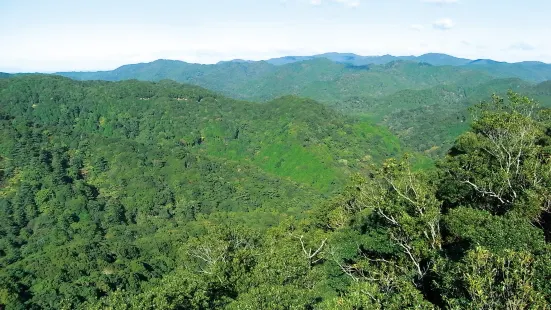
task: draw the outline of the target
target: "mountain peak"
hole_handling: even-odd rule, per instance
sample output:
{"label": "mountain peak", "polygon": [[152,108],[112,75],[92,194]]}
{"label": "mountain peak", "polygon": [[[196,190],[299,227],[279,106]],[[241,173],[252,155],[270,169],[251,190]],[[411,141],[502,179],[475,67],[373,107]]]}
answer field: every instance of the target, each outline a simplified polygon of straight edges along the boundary
{"label": "mountain peak", "polygon": [[256,62],[252,60],[238,59],[233,59],[231,60],[224,61],[220,61],[216,64],[231,63],[249,63]]}
{"label": "mountain peak", "polygon": [[467,63],[470,65],[486,65],[497,64],[504,63],[506,62],[501,62],[489,59],[477,59]]}

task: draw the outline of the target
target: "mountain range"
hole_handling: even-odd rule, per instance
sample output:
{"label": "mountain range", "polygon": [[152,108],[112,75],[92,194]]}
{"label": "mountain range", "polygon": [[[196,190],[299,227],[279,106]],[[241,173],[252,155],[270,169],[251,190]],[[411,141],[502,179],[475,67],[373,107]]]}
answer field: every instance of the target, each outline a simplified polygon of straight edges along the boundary
{"label": "mountain range", "polygon": [[456,66],[434,66],[429,64],[400,60],[395,60],[385,64],[358,66],[335,62],[324,58],[317,58],[278,66],[263,62],[254,62],[248,63],[230,62],[213,65],[192,64],[171,60],[159,60],[149,63],[122,66],[112,71],[86,72],[61,72],[56,74],[79,80],[100,80],[115,81],[131,79],[158,81],[165,79],[201,86],[238,99],[261,101],[267,101],[289,94],[306,97],[321,101],[336,101],[348,96],[366,95],[373,96],[385,96],[404,89],[423,89],[442,84],[462,83],[469,86],[488,81],[496,77],[487,73]]}
{"label": "mountain range", "polygon": [[435,65],[465,65],[473,61],[468,59],[460,58],[444,54],[434,53],[429,53],[418,56],[395,56],[391,55],[373,56],[363,56],[352,53],[326,53],[310,56],[286,56],[278,58],[267,59],[266,62],[276,65],[282,65],[299,61],[309,60],[319,58],[325,58],[335,62],[361,66],[361,65],[376,64],[383,64],[397,60],[403,60],[420,62],[424,62]]}
{"label": "mountain range", "polygon": [[[508,63],[482,59],[474,60],[459,58],[444,54],[431,53],[419,56],[361,56],[349,53],[328,53],[314,56],[289,56],[261,61],[235,60],[209,65],[187,63],[182,61],[162,59],[147,63],[125,65],[111,71],[85,72],[60,72],[56,74],[79,80],[99,80],[116,81],[134,79],[149,81],[160,81],[164,79],[201,86],[237,99],[267,102],[286,95],[294,95],[313,99],[347,114],[359,117],[366,117],[379,124],[390,128],[392,132],[402,138],[404,143],[416,150],[439,154],[447,149],[458,135],[467,128],[468,110],[472,105],[489,98],[492,93],[504,94],[510,89],[536,95],[539,89],[547,89],[549,85],[545,83],[551,76],[551,65],[539,62]],[[540,95],[540,99],[544,105],[551,104],[551,100],[548,95]]]}
{"label": "mountain range", "polygon": [[[435,66],[454,66],[486,72],[497,77],[517,77],[529,81],[536,82],[540,82],[551,79],[551,64],[535,61],[528,61],[512,63],[498,61],[487,59],[469,59],[461,58],[439,53],[429,53],[418,56],[395,56],[391,55],[373,56],[363,56],[351,53],[326,53],[310,56],[287,56],[260,61],[255,61],[239,59],[228,61],[222,61],[213,66],[227,65],[233,63],[244,64],[268,70],[266,64],[277,66],[281,66],[290,64],[318,59],[326,59],[332,62],[367,69],[371,65],[383,65],[395,61],[406,61],[429,64]],[[168,60],[159,60],[149,63],[144,63],[133,65],[143,69],[144,66],[159,66],[159,62]],[[103,72],[123,72],[128,70],[127,66],[123,66],[111,71]],[[83,71],[80,75],[73,75],[73,77],[88,78]],[[177,61],[181,67],[193,64]],[[67,72],[61,72],[58,74],[65,75],[70,74]]]}
{"label": "mountain range", "polygon": [[489,59],[466,59],[438,53],[429,53],[418,56],[394,56],[390,55],[376,56],[362,56],[351,53],[327,53],[311,56],[288,56],[266,60],[269,64],[279,65],[320,58],[328,59],[335,62],[357,66],[384,64],[398,60],[410,61],[422,63],[427,63],[436,66],[461,66],[471,69],[485,71],[491,74],[502,77],[518,77],[530,81],[539,82],[551,79],[551,65],[542,62],[534,61],[527,61],[514,63],[502,62]]}
{"label": "mountain range", "polygon": [[[536,96],[545,105],[551,104],[551,99],[547,92],[550,83],[544,83],[551,78],[551,64],[530,61],[510,63],[484,59],[473,60],[435,53],[418,56],[362,56],[350,53],[327,53],[313,56],[289,56],[261,61],[254,61],[237,59],[210,65],[188,63],[183,61],[160,59],[149,63],[129,64],[110,71],[84,72],[59,72],[55,74],[78,80],[96,80],[117,81],[133,79],[148,81],[159,81],[167,79],[203,87],[236,99],[265,102],[269,102],[282,96],[293,95],[315,100],[341,112],[356,117],[366,117],[376,123],[387,127],[395,134],[402,138],[403,143],[416,150],[439,154],[447,149],[458,135],[467,128],[470,106],[486,99],[493,93],[504,94],[510,89]],[[0,77],[9,77],[9,74],[0,74]]]}
{"label": "mountain range", "polygon": [[[308,59],[287,58],[256,62],[237,60],[208,66],[168,60],[124,66],[112,71],[47,74],[0,74],[0,309],[464,309],[496,309],[515,304],[522,308],[545,309],[551,300],[550,191],[551,109],[539,109],[531,98],[551,108],[551,81],[544,81],[547,65],[529,62],[509,64],[486,60],[468,61],[433,54],[420,59],[356,59],[348,53]],[[469,109],[483,101],[477,118],[471,118]]]}

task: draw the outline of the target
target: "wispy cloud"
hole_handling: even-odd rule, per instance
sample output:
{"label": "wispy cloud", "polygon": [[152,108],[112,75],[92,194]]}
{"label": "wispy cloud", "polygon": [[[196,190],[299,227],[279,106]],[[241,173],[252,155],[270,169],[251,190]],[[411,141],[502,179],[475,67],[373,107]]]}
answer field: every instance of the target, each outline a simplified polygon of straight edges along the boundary
{"label": "wispy cloud", "polygon": [[452,29],[455,25],[455,24],[452,19],[447,18],[443,18],[443,19],[436,20],[432,25],[434,29],[441,30],[448,30]]}
{"label": "wispy cloud", "polygon": [[424,26],[420,24],[413,24],[408,27],[412,30],[416,31],[420,31],[424,30],[425,26]]}
{"label": "wispy cloud", "polygon": [[[343,4],[344,5],[350,7],[357,7],[360,5],[361,1],[359,0],[326,0],[326,2],[330,2],[331,1]],[[310,4],[313,5],[317,6],[322,4],[323,1],[321,0],[310,0]]]}
{"label": "wispy cloud", "polygon": [[517,42],[519,43],[512,44],[509,48],[509,50],[519,50],[528,51],[535,50],[535,48],[534,46],[527,43],[521,42]]}
{"label": "wispy cloud", "polygon": [[335,1],[346,5],[347,6],[352,7],[356,7],[360,5],[360,0],[337,0]]}
{"label": "wispy cloud", "polygon": [[437,4],[441,5],[448,4],[455,4],[459,2],[458,0],[422,0],[420,1],[424,3]]}

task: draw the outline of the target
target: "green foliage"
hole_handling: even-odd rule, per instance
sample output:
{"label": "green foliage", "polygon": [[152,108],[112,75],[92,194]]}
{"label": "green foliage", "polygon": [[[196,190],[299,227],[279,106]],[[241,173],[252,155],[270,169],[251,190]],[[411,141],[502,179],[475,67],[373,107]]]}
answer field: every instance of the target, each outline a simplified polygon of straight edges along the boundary
{"label": "green foliage", "polygon": [[518,79],[497,79],[485,83],[472,85],[465,83],[458,83],[450,85],[443,85],[421,90],[403,90],[390,95],[379,98],[371,97],[353,97],[330,104],[330,106],[344,113],[354,115],[362,115],[382,125],[386,126],[402,140],[407,145],[418,151],[422,151],[431,156],[442,155],[453,145],[457,137],[468,130],[471,118],[469,108],[489,98],[488,94],[505,94],[509,90],[529,94],[541,101],[542,105],[549,106],[551,102],[549,88],[544,85],[533,86]]}
{"label": "green foliage", "polygon": [[501,216],[493,215],[486,211],[463,207],[460,207],[449,212],[446,216],[444,223],[445,228],[449,234],[474,246],[482,246],[495,252],[499,252],[505,249],[509,249],[518,251],[523,250],[528,250],[534,252],[540,252],[545,250],[545,245],[543,231],[534,226],[530,221],[513,215]]}
{"label": "green foliage", "polygon": [[[256,166],[271,174],[287,177],[291,180],[316,188],[326,190],[345,180],[349,170],[359,168],[372,160],[379,160],[397,153],[400,149],[399,142],[387,132],[369,124],[341,116],[315,102],[291,97],[285,97],[264,105],[234,101],[195,87],[181,85],[166,81],[157,84],[127,81],[116,84],[101,82],[80,83],[58,78],[34,77],[11,79],[5,92],[6,108],[26,115],[29,120],[47,126],[74,126],[76,131],[117,139],[124,138],[141,144],[184,149],[192,149],[198,153]],[[95,165],[95,169],[102,169],[103,165]],[[33,87],[24,93],[25,87]],[[61,119],[59,115],[68,115]]]}
{"label": "green foliage", "polygon": [[551,79],[551,66],[545,63],[533,61],[533,62],[528,61],[516,63],[512,63],[498,62],[490,60],[479,60],[469,63],[466,67],[475,70],[479,70],[490,74],[497,77],[515,77],[534,82],[542,82]]}
{"label": "green foliage", "polygon": [[433,305],[426,301],[416,288],[410,282],[397,280],[393,279],[391,283],[380,284],[371,282],[355,282],[349,287],[350,292],[344,296],[332,299],[321,305],[320,309],[391,309],[395,310],[404,309],[434,309]]}
{"label": "green foliage", "polygon": [[358,116],[366,116],[387,127],[410,147],[434,157],[445,153],[459,135],[468,130],[469,107],[486,99],[490,93],[504,94],[508,89],[532,95],[547,105],[551,103],[551,95],[544,85],[532,86],[531,81],[542,82],[549,78],[549,66],[541,63],[520,63],[514,64],[478,61],[471,63],[467,60],[436,54],[429,54],[418,57],[360,57],[356,55],[325,54],[311,57],[291,57],[265,62],[226,62],[213,65],[200,65],[168,60],[160,60],[150,63],[124,66],[112,71],[100,72],[68,72],[59,74],[79,80],[101,79],[110,81],[132,79],[155,81],[167,79],[198,85],[219,91],[234,98],[253,100],[269,101],[281,96],[290,94],[311,98],[347,114]]}
{"label": "green foliage", "polygon": [[171,82],[79,82],[52,76],[11,77],[0,83],[0,308],[13,309],[486,309],[548,309],[551,298],[549,172],[551,114],[527,98],[511,92],[507,100],[496,97],[477,108],[470,131],[460,137],[447,156],[433,168],[424,157],[385,159],[403,152],[396,138],[370,122],[345,117],[314,101],[288,96],[263,104],[231,100],[200,88]]}
{"label": "green foliage", "polygon": [[534,101],[511,92],[508,101],[494,95],[492,102],[480,104],[472,127],[472,131],[460,137],[447,158],[442,164],[442,169],[446,171],[445,184],[447,188],[455,187],[455,191],[446,193],[446,201],[451,205],[461,204],[465,205],[476,204],[478,208],[484,209],[496,214],[503,214],[512,211],[532,219],[537,218],[546,206],[549,195],[548,190],[551,178],[547,153],[549,149],[545,124],[539,120],[546,116],[540,114]]}
{"label": "green foliage", "polygon": [[431,264],[433,253],[441,249],[440,222],[441,213],[440,209],[441,203],[435,196],[435,186],[429,182],[427,176],[422,173],[413,173],[407,161],[397,162],[391,159],[383,164],[383,168],[371,179],[359,188],[359,198],[355,204],[369,208],[373,208],[374,212],[388,229],[389,237],[411,263],[411,268],[416,275],[417,280],[422,280]]}
{"label": "green foliage", "polygon": [[483,248],[478,247],[469,252],[453,272],[459,283],[455,282],[452,290],[456,290],[460,294],[464,294],[463,298],[449,300],[449,308],[454,309],[549,309],[550,307],[543,294],[535,289],[535,265],[538,263],[530,253],[524,252],[517,252],[508,250],[500,254],[495,254]]}
{"label": "green foliage", "polygon": [[337,63],[324,58],[319,58],[280,66],[271,65],[266,62],[229,62],[212,65],[201,65],[169,60],[159,60],[146,64],[127,65],[112,71],[98,72],[67,72],[58,74],[80,80],[104,80],[113,81],[131,79],[154,81],[169,79],[206,87],[240,99],[268,101],[284,95],[298,95],[325,102],[332,102],[353,96],[384,96],[406,89],[423,89],[442,84],[458,83],[471,85],[492,80],[491,75],[458,67],[444,66],[436,66],[406,61],[394,61],[380,65],[354,66]]}

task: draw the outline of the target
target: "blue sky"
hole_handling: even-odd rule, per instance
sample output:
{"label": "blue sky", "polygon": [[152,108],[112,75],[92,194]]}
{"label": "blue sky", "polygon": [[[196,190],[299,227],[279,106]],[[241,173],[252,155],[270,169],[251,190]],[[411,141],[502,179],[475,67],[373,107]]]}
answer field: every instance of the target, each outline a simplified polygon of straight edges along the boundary
{"label": "blue sky", "polygon": [[364,55],[417,55],[429,52],[440,52],[467,58],[489,58],[506,61],[538,60],[551,63],[551,42],[548,38],[551,31],[551,1],[541,0],[281,0],[157,0],[153,1],[127,0],[0,0],[0,71],[14,72],[21,71],[101,70],[114,68],[124,64],[150,61],[161,58],[184,60],[189,62],[210,63],[237,58],[258,60],[287,55],[305,55],[327,52],[352,52]]}

